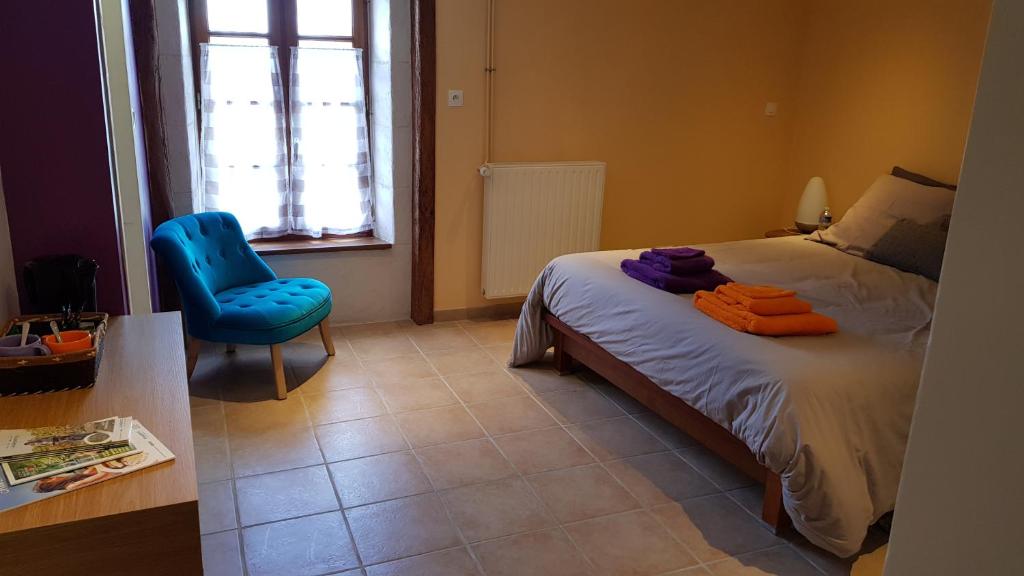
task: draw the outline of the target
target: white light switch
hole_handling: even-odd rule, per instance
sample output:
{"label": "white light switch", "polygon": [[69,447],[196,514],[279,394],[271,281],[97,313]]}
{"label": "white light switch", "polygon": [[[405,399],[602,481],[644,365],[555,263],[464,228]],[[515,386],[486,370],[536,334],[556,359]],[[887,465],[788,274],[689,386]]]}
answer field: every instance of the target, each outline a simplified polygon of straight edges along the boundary
{"label": "white light switch", "polygon": [[463,94],[463,90],[449,90],[448,93],[448,99],[447,99],[449,107],[462,107],[464,102]]}
{"label": "white light switch", "polygon": [[765,116],[772,117],[776,116],[778,111],[778,104],[775,102],[767,102],[764,111]]}

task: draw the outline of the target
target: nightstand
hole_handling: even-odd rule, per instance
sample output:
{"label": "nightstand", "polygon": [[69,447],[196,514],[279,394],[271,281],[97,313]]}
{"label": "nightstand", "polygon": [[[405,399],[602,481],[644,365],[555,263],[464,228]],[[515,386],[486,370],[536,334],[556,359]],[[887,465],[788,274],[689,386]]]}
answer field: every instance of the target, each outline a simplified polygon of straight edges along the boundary
{"label": "nightstand", "polygon": [[801,236],[806,235],[795,228],[785,228],[783,229],[775,229],[767,231],[764,233],[765,238],[775,238],[791,236]]}

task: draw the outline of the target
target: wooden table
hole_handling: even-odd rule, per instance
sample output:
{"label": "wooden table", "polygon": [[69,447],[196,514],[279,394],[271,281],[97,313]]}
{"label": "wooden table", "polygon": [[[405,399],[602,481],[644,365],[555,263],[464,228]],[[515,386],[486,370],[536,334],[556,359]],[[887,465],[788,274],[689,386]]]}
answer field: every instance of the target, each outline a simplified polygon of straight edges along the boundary
{"label": "wooden table", "polygon": [[108,332],[98,379],[93,389],[0,399],[0,428],[23,428],[66,423],[79,423],[111,416],[135,417],[176,455],[176,459],[126,476],[5,512],[0,512],[0,574],[108,574],[186,575],[202,573],[197,491],[182,333],[180,317],[177,312],[112,318]]}

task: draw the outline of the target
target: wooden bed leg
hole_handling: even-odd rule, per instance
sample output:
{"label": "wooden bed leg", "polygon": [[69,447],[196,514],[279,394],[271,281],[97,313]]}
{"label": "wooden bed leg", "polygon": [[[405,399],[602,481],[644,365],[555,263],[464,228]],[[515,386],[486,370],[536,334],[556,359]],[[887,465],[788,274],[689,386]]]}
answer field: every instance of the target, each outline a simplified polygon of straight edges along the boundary
{"label": "wooden bed leg", "polygon": [[564,376],[572,373],[573,363],[573,358],[564,350],[564,335],[557,331],[555,331],[554,354],[554,364],[559,375]]}
{"label": "wooden bed leg", "polygon": [[764,492],[762,514],[762,519],[772,528],[774,533],[777,535],[787,527],[789,518],[783,506],[782,497],[782,488],[781,479],[779,475],[769,470],[767,473],[764,486]]}

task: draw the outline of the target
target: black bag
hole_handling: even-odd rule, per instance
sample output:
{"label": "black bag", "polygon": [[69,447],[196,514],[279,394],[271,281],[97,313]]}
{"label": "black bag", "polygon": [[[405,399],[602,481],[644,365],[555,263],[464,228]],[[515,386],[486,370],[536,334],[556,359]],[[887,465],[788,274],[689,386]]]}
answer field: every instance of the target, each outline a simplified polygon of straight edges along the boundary
{"label": "black bag", "polygon": [[75,255],[60,255],[40,258],[27,262],[24,268],[24,280],[29,306],[28,313],[37,314],[63,313],[62,329],[77,329],[78,319],[82,311],[97,311],[96,281],[97,264],[94,260]]}

